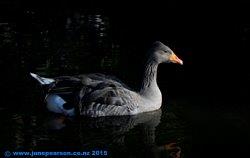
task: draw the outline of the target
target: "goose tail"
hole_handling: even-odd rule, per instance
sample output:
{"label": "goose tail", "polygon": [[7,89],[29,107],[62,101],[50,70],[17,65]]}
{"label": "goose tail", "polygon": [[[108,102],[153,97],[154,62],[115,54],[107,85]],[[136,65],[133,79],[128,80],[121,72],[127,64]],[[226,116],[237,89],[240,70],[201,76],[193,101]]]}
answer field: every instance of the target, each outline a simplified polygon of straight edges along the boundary
{"label": "goose tail", "polygon": [[34,73],[30,73],[30,75],[34,78],[42,85],[47,85],[52,83],[56,81],[55,80],[51,78],[40,77],[40,76]]}

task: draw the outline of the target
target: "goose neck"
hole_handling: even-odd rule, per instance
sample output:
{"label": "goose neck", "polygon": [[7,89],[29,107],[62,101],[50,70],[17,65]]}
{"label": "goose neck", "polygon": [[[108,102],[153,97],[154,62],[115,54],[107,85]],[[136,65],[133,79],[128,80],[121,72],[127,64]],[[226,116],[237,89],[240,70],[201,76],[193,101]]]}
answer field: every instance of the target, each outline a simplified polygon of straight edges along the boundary
{"label": "goose neck", "polygon": [[140,93],[144,95],[148,94],[153,93],[157,90],[159,89],[157,83],[157,73],[158,63],[153,60],[149,60],[146,64],[144,72],[144,74],[141,88]]}

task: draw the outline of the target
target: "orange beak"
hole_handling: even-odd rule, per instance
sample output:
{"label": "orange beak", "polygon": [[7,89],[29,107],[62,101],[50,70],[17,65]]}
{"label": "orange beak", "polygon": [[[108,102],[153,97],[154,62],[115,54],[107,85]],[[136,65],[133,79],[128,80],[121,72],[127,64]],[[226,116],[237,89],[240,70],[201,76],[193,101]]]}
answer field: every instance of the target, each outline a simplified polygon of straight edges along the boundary
{"label": "orange beak", "polygon": [[170,61],[174,63],[176,63],[182,65],[183,65],[183,61],[177,57],[173,52],[172,55],[170,57]]}

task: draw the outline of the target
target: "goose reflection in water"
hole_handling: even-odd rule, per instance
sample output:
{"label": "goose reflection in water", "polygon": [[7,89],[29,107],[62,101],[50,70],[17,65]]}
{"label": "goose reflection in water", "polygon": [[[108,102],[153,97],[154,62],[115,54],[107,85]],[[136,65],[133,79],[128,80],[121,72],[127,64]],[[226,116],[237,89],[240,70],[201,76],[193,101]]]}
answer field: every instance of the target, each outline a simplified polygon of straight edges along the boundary
{"label": "goose reflection in water", "polygon": [[[80,143],[85,149],[92,146],[100,148],[106,148],[111,149],[111,154],[116,157],[133,157],[132,155],[136,154],[139,158],[140,157],[148,156],[158,158],[162,157],[179,158],[181,157],[181,149],[176,142],[170,142],[161,145],[157,145],[155,140],[156,138],[156,127],[160,124],[162,112],[160,108],[159,110],[151,112],[143,113],[138,115],[128,116],[100,117],[98,118],[84,118],[76,120],[69,120],[69,118],[62,116],[53,116],[46,124],[49,129],[55,130],[59,132],[64,131],[72,130],[73,126],[77,126],[79,133],[79,137]],[[131,138],[131,131],[133,136],[135,134],[135,139]],[[128,143],[132,143],[132,145],[128,145]],[[138,133],[132,133],[136,131]]]}

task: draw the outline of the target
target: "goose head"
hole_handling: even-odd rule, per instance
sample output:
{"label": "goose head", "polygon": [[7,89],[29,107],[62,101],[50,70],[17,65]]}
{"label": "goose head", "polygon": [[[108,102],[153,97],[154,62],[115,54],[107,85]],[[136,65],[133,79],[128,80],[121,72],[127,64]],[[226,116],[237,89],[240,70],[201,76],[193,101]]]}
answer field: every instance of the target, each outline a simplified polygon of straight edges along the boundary
{"label": "goose head", "polygon": [[174,63],[178,64],[183,65],[183,61],[176,56],[175,54],[169,47],[158,41],[155,41],[151,49],[150,50],[149,55],[150,53],[150,59],[152,59],[159,64],[162,63]]}

